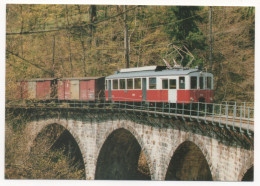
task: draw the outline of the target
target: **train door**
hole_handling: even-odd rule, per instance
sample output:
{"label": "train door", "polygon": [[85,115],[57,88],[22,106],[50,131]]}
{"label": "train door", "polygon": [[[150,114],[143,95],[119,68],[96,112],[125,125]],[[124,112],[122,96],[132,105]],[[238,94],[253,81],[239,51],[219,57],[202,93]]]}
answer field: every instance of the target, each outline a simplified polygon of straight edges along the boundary
{"label": "train door", "polygon": [[142,78],[142,93],[143,97],[142,95],[142,100],[145,101],[147,100],[147,85],[146,78]]}
{"label": "train door", "polygon": [[112,85],[111,84],[111,80],[108,80],[108,96],[110,102],[111,100],[111,95],[112,97],[111,93],[112,95],[111,91]]}
{"label": "train door", "polygon": [[79,80],[71,80],[71,99],[79,99]]}
{"label": "train door", "polygon": [[172,103],[176,103],[177,101],[177,90],[176,81],[178,80],[174,79],[169,79],[169,87],[168,92],[169,102]]}
{"label": "train door", "polygon": [[34,81],[30,82],[28,82],[28,98],[31,99],[35,99],[36,97],[36,82]]}

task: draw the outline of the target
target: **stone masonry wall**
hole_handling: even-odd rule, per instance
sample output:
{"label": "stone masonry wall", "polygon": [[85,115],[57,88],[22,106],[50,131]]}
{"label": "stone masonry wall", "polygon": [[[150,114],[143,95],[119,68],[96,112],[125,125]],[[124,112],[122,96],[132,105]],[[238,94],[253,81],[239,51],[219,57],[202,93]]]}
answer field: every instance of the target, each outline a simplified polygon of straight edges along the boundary
{"label": "stone masonry wall", "polygon": [[85,166],[86,176],[87,179],[95,179],[95,172],[99,153],[108,136],[114,131],[121,128],[128,130],[136,139],[140,145],[143,152],[144,152],[151,175],[151,180],[164,180],[168,169],[169,164],[177,148],[186,141],[190,141],[199,147],[205,158],[209,166],[213,181],[240,181],[245,173],[253,164],[253,151],[247,150],[237,147],[226,146],[215,139],[204,136],[170,128],[162,129],[141,124],[126,120],[90,121],[84,121],[68,119],[48,119],[46,120],[41,120],[28,123],[25,131],[26,131],[28,138],[28,150],[32,146],[33,141],[41,130],[48,125],[56,123],[66,128],[72,135],[78,144],[82,154]]}

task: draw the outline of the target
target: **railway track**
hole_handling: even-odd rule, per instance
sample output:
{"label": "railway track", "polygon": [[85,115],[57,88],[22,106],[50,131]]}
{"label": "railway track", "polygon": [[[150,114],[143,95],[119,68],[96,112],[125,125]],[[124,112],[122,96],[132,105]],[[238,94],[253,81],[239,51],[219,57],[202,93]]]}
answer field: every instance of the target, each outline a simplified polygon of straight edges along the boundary
{"label": "railway track", "polygon": [[229,105],[225,105],[213,104],[209,107],[210,104],[200,104],[202,105],[201,109],[195,110],[193,108],[186,105],[186,108],[183,103],[178,105],[176,104],[151,104],[153,105],[133,102],[104,102],[72,102],[66,103],[62,102],[46,103],[20,104],[7,104],[5,108],[14,108],[33,109],[31,108],[40,109],[82,109],[88,112],[93,112],[91,111],[100,112],[108,111],[115,112],[113,111],[122,112],[131,112],[156,116],[176,118],[191,121],[203,122],[207,124],[217,125],[221,127],[225,127],[229,129],[235,130],[246,131],[249,135],[249,133],[254,132],[254,109],[249,107],[241,107],[237,106],[230,110]]}

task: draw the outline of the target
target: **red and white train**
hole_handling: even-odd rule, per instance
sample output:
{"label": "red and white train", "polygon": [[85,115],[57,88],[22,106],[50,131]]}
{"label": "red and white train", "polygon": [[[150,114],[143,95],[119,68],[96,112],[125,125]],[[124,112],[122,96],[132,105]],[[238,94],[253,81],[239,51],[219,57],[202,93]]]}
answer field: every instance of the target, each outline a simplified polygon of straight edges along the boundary
{"label": "red and white train", "polygon": [[106,77],[105,82],[105,93],[107,101],[130,101],[134,100],[138,102],[144,101],[151,102],[156,102],[179,103],[186,102],[184,103],[195,102],[203,102],[212,103],[214,95],[213,86],[213,77],[212,73],[203,72],[197,69],[190,69],[180,68],[168,69],[163,66],[148,66],[145,67],[122,69],[113,75]]}
{"label": "red and white train", "polygon": [[94,77],[72,78],[48,78],[34,79],[22,81],[19,82],[19,93],[18,98],[25,99],[46,101],[50,100],[69,101],[94,101],[102,99],[105,95],[105,101],[119,101],[152,102],[179,103],[201,102],[212,103],[214,95],[213,86],[213,76],[211,73],[203,72],[197,69],[191,69],[179,68],[167,69],[166,66],[147,66],[145,67],[122,69],[114,74],[106,77]]}

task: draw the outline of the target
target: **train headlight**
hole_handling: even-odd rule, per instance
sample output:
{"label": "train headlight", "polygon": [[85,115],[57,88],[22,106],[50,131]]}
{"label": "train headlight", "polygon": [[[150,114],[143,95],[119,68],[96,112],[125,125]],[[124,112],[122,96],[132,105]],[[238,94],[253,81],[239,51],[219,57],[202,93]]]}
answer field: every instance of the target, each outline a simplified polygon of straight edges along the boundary
{"label": "train headlight", "polygon": [[210,100],[213,101],[213,99],[214,98],[210,97]]}
{"label": "train headlight", "polygon": [[190,97],[190,101],[194,101],[193,97]]}

